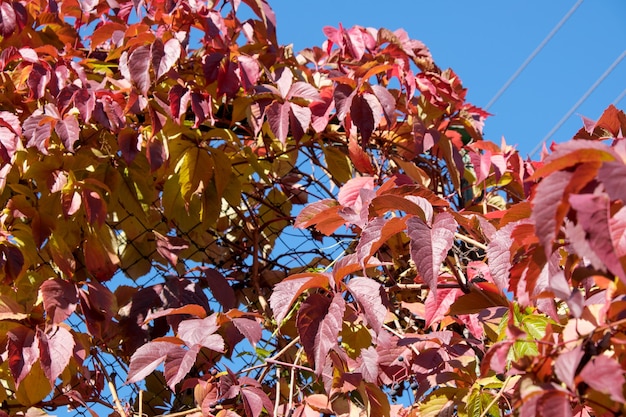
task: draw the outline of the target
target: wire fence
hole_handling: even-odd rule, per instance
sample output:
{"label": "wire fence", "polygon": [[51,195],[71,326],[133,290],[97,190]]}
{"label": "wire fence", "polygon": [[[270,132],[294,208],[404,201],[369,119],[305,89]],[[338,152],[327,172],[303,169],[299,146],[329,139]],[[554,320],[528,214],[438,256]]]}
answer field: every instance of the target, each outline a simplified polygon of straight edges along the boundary
{"label": "wire fence", "polygon": [[[238,208],[221,203],[221,212],[234,210],[239,222],[206,229],[202,223],[181,225],[176,219],[167,218],[163,209],[162,193],[152,204],[151,211],[160,219],[150,224],[142,224],[140,219],[132,214],[108,223],[115,232],[132,229],[136,231],[133,236],[122,232],[117,235],[120,258],[124,249],[143,254],[130,263],[119,262],[123,265],[106,285],[121,300],[125,299],[124,291],[144,291],[147,298],[152,288],[183,280],[190,283],[202,273],[200,267],[212,267],[230,280],[231,286],[243,295],[238,301],[240,310],[258,311],[251,274],[256,274],[261,282],[261,288],[267,290],[288,275],[309,269],[324,268],[349,250],[353,240],[349,229],[330,237],[293,227],[294,218],[305,204],[334,196],[337,190],[328,171],[323,151],[317,144],[290,150],[298,152],[298,156],[283,176],[269,181],[256,178],[247,192],[243,190]],[[71,384],[56,387],[46,401],[49,410],[62,411],[54,406],[69,398],[74,401],[67,411],[70,415],[116,415],[115,406],[120,405],[131,415],[155,416],[194,408],[193,390],[187,389],[179,393],[172,392],[167,386],[162,373],[155,372],[138,384],[124,384],[128,374],[127,361],[111,348],[111,343],[99,345],[94,341],[79,374],[73,377]],[[264,357],[257,352],[272,352],[275,348],[270,340],[271,336],[264,330],[264,337],[256,348],[245,342],[240,343],[230,359],[223,364],[236,371],[259,365]],[[185,239],[188,245],[175,267],[163,261],[157,249],[146,252],[145,241],[154,240],[154,230],[169,230],[168,236]],[[82,314],[72,316],[66,321],[76,333],[87,334],[90,325]],[[206,298],[212,310],[218,311],[220,307],[212,292],[202,287],[195,296]],[[258,246],[244,225],[254,223],[260,237]],[[123,319],[114,319],[108,324],[114,328],[127,325]],[[186,293],[178,302],[182,305],[193,302]],[[173,283],[170,293],[160,297],[178,297]],[[243,171],[234,166],[234,175],[246,175]],[[138,346],[127,347],[129,354]],[[118,305],[120,313],[125,307]]]}

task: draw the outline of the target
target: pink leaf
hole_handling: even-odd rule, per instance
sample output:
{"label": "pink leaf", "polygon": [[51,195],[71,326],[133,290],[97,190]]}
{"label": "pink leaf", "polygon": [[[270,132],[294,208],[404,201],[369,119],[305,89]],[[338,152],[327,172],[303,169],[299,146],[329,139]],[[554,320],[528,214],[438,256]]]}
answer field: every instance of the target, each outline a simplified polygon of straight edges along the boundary
{"label": "pink leaf", "polygon": [[135,84],[141,93],[145,95],[150,87],[150,83],[149,68],[152,56],[150,46],[144,45],[135,49],[130,55],[128,59],[128,69],[131,81]]}
{"label": "pink leaf", "polygon": [[604,355],[599,355],[591,359],[585,366],[580,373],[582,380],[592,388],[602,393],[609,395],[611,399],[620,403],[626,402],[623,395],[623,390],[626,380],[624,371],[618,362],[614,359]]}
{"label": "pink leaf", "polygon": [[165,359],[164,374],[168,387],[173,391],[175,391],[175,387],[189,372],[195,363],[197,356],[202,346],[198,345],[191,346],[189,350],[177,345],[168,351]]}
{"label": "pink leaf", "polygon": [[272,132],[281,143],[285,144],[288,135],[290,103],[286,102],[281,103],[281,102],[276,101],[266,108],[266,113],[268,122]]}
{"label": "pink leaf", "polygon": [[455,288],[453,289],[439,289],[436,291],[430,291],[427,296],[425,303],[425,318],[426,322],[425,325],[427,328],[441,321],[445,316],[452,305],[463,293],[460,289]]}
{"label": "pink leaf", "polygon": [[487,248],[487,254],[489,261],[489,267],[494,281],[498,287],[503,292],[509,291],[509,282],[511,263],[511,255],[510,251],[513,240],[510,235],[518,225],[525,223],[523,220],[517,222],[509,223],[493,234]]}
{"label": "pink leaf", "polygon": [[59,120],[54,128],[61,141],[67,150],[74,153],[74,145],[78,139],[78,136],[80,132],[80,128],[78,125],[78,120],[75,115],[70,114],[66,114],[63,118],[63,120]]}
{"label": "pink leaf", "polygon": [[178,337],[184,341],[187,346],[193,346],[197,344],[208,348],[217,352],[224,352],[224,341],[221,335],[214,333],[220,328],[217,324],[217,314],[215,313],[203,319],[190,319],[182,321],[178,328]]}
{"label": "pink leaf", "polygon": [[334,94],[334,99],[336,107],[337,116],[340,121],[344,120],[350,109],[357,90],[350,86],[345,84],[339,84],[335,87]]}
{"label": "pink leaf", "polygon": [[441,265],[454,242],[454,235],[458,225],[451,214],[444,212],[436,215],[431,229],[422,219],[414,217],[407,220],[408,235],[410,239],[410,247],[411,257],[415,263],[418,271],[425,283],[429,285],[432,291],[436,291],[437,281]]}
{"label": "pink leaf", "polygon": [[303,107],[293,103],[289,103],[290,113],[289,112],[290,117],[289,117],[291,129],[295,140],[299,141],[304,135],[308,129],[310,125],[311,121],[311,110],[307,107]]}
{"label": "pink leaf", "polygon": [[319,91],[312,85],[306,82],[298,81],[291,86],[285,98],[288,99],[299,98],[311,101],[321,101],[321,97]]}
{"label": "pink leaf", "polygon": [[355,208],[355,211],[359,211],[361,207],[360,191],[363,189],[372,190],[374,189],[375,181],[374,177],[365,176],[354,178],[348,181],[339,191],[337,199],[342,206],[347,207]]}
{"label": "pink leaf", "polygon": [[375,383],[377,382],[379,373],[380,373],[378,362],[379,354],[374,346],[370,346],[367,348],[361,350],[360,359],[361,357],[361,364],[356,370],[362,373],[363,378],[366,382]]}
{"label": "pink leaf", "polygon": [[254,346],[261,340],[262,334],[262,328],[259,322],[255,320],[246,318],[233,318],[232,322],[239,332]]}
{"label": "pink leaf", "polygon": [[280,326],[287,315],[296,299],[305,291],[312,288],[328,288],[330,280],[330,276],[326,274],[314,273],[304,273],[291,276],[276,285],[269,301],[277,323]]}
{"label": "pink leaf", "polygon": [[183,117],[186,113],[188,107],[191,100],[191,92],[186,88],[176,83],[170,90],[168,95],[170,103],[170,111],[174,119],[180,124],[184,119]]}
{"label": "pink leaf", "polygon": [[239,68],[238,67],[237,72],[241,81],[241,84],[246,91],[253,87],[258,83],[261,74],[260,67],[258,61],[254,58],[249,56],[243,55],[239,55],[237,59]]}
{"label": "pink leaf", "polygon": [[394,120],[394,114],[396,107],[396,103],[395,99],[388,89],[382,86],[374,84],[370,86],[375,96],[379,102],[382,107],[383,112],[386,119],[390,125]]}
{"label": "pink leaf", "polygon": [[[535,223],[536,233],[545,249],[547,255],[552,254],[552,248],[557,229],[560,225],[563,219],[566,210],[559,210],[564,194],[565,190],[573,175],[573,172],[561,171],[557,171],[540,182],[536,188],[535,195],[532,201],[533,209],[531,213],[531,217]],[[561,211],[561,215],[557,214]]]}
{"label": "pink leaf", "polygon": [[40,288],[40,292],[43,300],[44,308],[48,317],[50,318],[53,324],[61,323],[70,316],[76,309],[78,301],[78,293],[75,284],[58,278],[54,278],[43,282]]}
{"label": "pink leaf", "polygon": [[343,316],[345,309],[345,302],[339,293],[334,296],[332,300],[320,294],[315,293],[309,296],[302,304],[298,312],[297,321],[297,326],[301,341],[308,358],[314,367],[317,375],[321,375],[328,352],[338,344],[337,339],[338,335],[342,328]]}
{"label": "pink leaf", "polygon": [[150,342],[138,348],[132,356],[130,361],[130,365],[126,382],[128,384],[139,382],[145,378],[164,362],[170,352],[175,351],[180,349],[180,345],[174,343],[161,341],[156,341],[154,342]]}
{"label": "pink leaf", "polygon": [[54,326],[45,333],[39,330],[37,334],[40,344],[41,357],[40,362],[45,375],[52,385],[60,374],[64,371],[73,355],[75,340],[69,330],[59,326]]}
{"label": "pink leaf", "polygon": [[42,111],[36,110],[23,122],[23,135],[27,140],[26,147],[36,147],[42,154],[47,155],[48,153],[48,148],[52,130],[52,125],[49,117],[45,116]]}
{"label": "pink leaf", "polygon": [[174,267],[176,267],[178,260],[178,254],[189,248],[189,243],[186,239],[179,237],[162,235],[154,230],[153,233],[156,239],[156,248],[158,253],[162,256]]}
{"label": "pink leaf", "polygon": [[584,354],[580,345],[570,351],[560,354],[554,362],[554,370],[557,377],[573,392],[575,392],[575,384],[574,380],[578,366]]}
{"label": "pink leaf", "polygon": [[598,177],[603,184],[606,191],[612,200],[620,200],[626,205],[626,187],[624,187],[624,178],[626,178],[626,165],[621,162],[605,162],[598,172]]}
{"label": "pink leaf", "polygon": [[387,300],[386,293],[381,285],[373,279],[365,277],[355,277],[350,280],[347,285],[348,289],[358,304],[369,326],[377,333],[381,331],[387,312]]}
{"label": "pink leaf", "polygon": [[610,202],[606,195],[581,194],[582,195],[571,195],[569,199],[571,205],[577,212],[578,225],[582,226],[587,235],[586,239],[589,243],[590,247],[611,272],[618,276],[624,282],[626,282],[626,273],[616,254],[611,237],[611,231],[609,226],[610,206]]}

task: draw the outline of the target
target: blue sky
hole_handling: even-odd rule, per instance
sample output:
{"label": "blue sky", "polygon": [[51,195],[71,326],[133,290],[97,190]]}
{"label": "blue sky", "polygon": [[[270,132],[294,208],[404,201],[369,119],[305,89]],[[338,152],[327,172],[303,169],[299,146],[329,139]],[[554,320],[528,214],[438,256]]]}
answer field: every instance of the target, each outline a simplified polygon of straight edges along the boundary
{"label": "blue sky", "polygon": [[[362,0],[316,0],[309,2],[286,0],[268,0],[277,15],[279,43],[293,44],[296,51],[308,46],[319,45],[325,40],[322,29],[326,25],[337,27],[340,21],[346,28],[355,25],[377,28],[405,29],[411,37],[423,41],[429,48],[437,64],[443,68],[452,68],[461,78],[468,90],[468,98],[473,104],[484,107],[579,0],[488,0],[460,1],[392,0],[384,1]],[[499,143],[503,135],[509,144],[516,144],[524,157],[532,151],[626,49],[626,0],[587,0],[582,2],[546,45],[489,110],[494,116],[488,119],[485,130],[486,138]],[[570,139],[582,125],[580,114],[596,120],[604,109],[618,98],[626,88],[626,59],[625,57],[550,139],[558,142]],[[615,104],[620,108],[626,108],[626,97]]]}

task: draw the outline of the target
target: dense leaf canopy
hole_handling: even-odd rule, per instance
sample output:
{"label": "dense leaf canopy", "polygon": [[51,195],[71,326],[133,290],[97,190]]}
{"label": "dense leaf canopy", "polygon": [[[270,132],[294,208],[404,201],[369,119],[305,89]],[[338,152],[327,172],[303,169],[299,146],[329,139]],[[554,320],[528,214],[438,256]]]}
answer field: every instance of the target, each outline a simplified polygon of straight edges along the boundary
{"label": "dense leaf canopy", "polygon": [[514,147],[482,139],[487,113],[465,101],[466,91],[456,73],[438,68],[426,46],[401,30],[325,27],[326,43],[297,53],[276,40],[276,19],[266,0],[179,1],[135,0],[0,0],[0,197],[4,207],[0,221],[0,417],[68,407],[96,415],[177,414],[220,417],[301,416],[558,416],[619,415],[625,412],[626,326],[626,115],[611,105],[597,121],[587,120],[571,141],[544,150],[541,161],[524,160]]}

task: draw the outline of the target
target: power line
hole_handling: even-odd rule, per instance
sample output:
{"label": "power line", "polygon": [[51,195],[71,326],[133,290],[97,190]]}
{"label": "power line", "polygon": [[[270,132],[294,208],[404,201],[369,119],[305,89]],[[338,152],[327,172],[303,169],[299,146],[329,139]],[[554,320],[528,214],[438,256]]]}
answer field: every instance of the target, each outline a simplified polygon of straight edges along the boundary
{"label": "power line", "polygon": [[500,89],[484,108],[487,111],[500,97],[538,54],[558,31],[565,23],[583,2],[583,0],[578,0],[566,14],[528,57]]}
{"label": "power line", "polygon": [[[626,56],[626,49],[622,53],[607,69],[569,110],[563,118],[559,121],[533,150],[530,155],[531,159],[549,138],[562,126],[577,109],[591,94],[602,82],[617,66]],[[623,98],[624,92],[617,98],[619,99]]]}
{"label": "power line", "polygon": [[624,89],[620,94],[612,103],[615,106],[617,106],[620,101],[626,96],[626,89]]}

